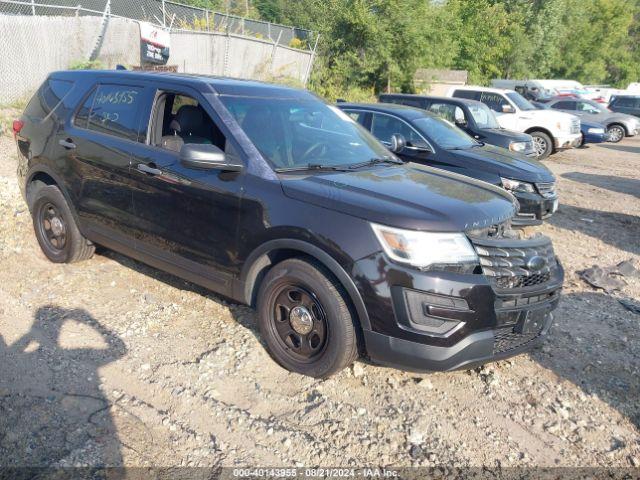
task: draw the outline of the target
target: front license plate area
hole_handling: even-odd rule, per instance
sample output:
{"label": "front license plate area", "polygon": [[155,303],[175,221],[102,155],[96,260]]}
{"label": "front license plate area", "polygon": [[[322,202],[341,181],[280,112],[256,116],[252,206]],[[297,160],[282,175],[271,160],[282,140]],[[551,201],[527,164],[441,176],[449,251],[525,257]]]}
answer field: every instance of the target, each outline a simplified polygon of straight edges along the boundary
{"label": "front license plate area", "polygon": [[537,334],[543,329],[545,321],[547,317],[548,311],[547,309],[539,309],[537,310],[529,311],[526,316],[517,323],[514,329],[514,333],[527,334]]}

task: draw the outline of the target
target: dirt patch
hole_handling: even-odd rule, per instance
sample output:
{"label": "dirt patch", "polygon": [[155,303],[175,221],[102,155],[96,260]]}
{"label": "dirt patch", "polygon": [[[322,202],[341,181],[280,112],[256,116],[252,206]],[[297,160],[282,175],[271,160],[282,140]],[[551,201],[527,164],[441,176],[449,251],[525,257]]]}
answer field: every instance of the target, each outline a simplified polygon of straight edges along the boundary
{"label": "dirt patch", "polygon": [[[41,254],[33,234],[30,216],[19,194],[15,176],[15,144],[5,135],[0,142],[0,465],[143,465],[166,466],[194,465],[331,466],[361,465],[550,466],[640,466],[640,317],[624,309],[617,300],[586,285],[575,273],[596,264],[608,266],[630,258],[640,265],[640,140],[628,139],[617,145],[597,146],[558,154],[546,162],[559,178],[561,209],[542,230],[550,235],[567,273],[566,288],[550,341],[534,352],[472,371],[438,374],[413,374],[360,363],[324,382],[285,372],[268,357],[258,338],[252,309],[230,304],[196,286],[106,250],[86,262],[70,266],[50,264]],[[625,296],[640,299],[640,280],[634,279],[625,288]]]}

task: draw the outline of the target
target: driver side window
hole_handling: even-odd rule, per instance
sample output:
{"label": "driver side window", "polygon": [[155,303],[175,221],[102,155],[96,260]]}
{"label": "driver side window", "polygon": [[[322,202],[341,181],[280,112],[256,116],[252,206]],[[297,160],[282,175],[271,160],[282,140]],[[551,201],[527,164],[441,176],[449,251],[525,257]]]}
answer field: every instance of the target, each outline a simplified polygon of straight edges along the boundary
{"label": "driver side window", "polygon": [[215,145],[223,151],[228,151],[230,147],[225,136],[199,102],[193,97],[179,93],[164,91],[159,94],[155,105],[153,129],[150,133],[150,144],[157,147],[178,153],[184,144],[202,144]]}
{"label": "driver side window", "polygon": [[401,135],[406,139],[408,146],[412,146],[429,147],[425,141],[416,131],[403,121],[395,117],[389,115],[377,114],[373,114],[372,123],[372,132],[374,136],[384,143],[390,144],[392,136],[396,134]]}

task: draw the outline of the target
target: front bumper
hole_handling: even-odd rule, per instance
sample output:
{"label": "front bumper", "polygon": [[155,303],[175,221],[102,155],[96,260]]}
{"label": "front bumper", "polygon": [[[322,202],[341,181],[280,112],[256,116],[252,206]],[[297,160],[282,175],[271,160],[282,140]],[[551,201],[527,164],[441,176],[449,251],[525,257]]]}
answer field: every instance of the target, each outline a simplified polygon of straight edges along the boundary
{"label": "front bumper", "polygon": [[363,334],[368,351],[375,352],[370,356],[372,361],[381,365],[419,372],[426,371],[448,371],[464,369],[469,369],[482,364],[507,358],[523,353],[540,344],[547,335],[553,322],[553,314],[549,313],[540,333],[532,338],[523,338],[522,343],[501,351],[499,349],[501,332],[494,330],[487,330],[469,335],[465,339],[450,347],[442,347],[426,345],[368,331]]}
{"label": "front bumper", "polygon": [[512,224],[515,226],[528,226],[539,225],[544,220],[552,216],[558,208],[558,199],[557,195],[550,197],[545,197],[537,193],[530,193],[514,192],[520,206],[518,213],[514,218]]}
{"label": "front bumper", "polygon": [[373,363],[416,371],[442,371],[466,368],[519,354],[538,344],[548,333],[553,321],[552,311],[557,307],[565,272],[559,263],[548,280],[539,285],[520,284],[517,288],[509,288],[495,283],[486,275],[475,273],[461,273],[449,271],[420,271],[390,263],[382,253],[356,262],[355,271],[370,319],[370,327],[363,331],[367,356]]}
{"label": "front bumper", "polygon": [[605,133],[600,134],[588,133],[584,133],[584,140],[583,144],[594,143],[602,143],[608,141],[609,136]]}
{"label": "front bumper", "polygon": [[582,135],[580,132],[575,134],[564,134],[554,137],[554,145],[556,150],[568,149],[577,147],[581,144]]}

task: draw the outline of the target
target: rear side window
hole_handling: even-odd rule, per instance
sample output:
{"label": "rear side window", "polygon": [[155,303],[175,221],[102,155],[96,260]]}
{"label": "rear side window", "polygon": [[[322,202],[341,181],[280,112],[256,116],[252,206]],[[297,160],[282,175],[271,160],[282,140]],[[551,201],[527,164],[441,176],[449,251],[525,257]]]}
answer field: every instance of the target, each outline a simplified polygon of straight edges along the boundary
{"label": "rear side window", "polygon": [[554,109],[565,110],[575,110],[576,108],[576,102],[568,101],[561,101],[552,105],[553,110]]}
{"label": "rear side window", "polygon": [[485,104],[491,109],[497,112],[503,113],[502,106],[506,104],[508,106],[508,102],[504,99],[502,95],[494,93],[486,92],[482,92],[480,99],[481,102]]}
{"label": "rear side window", "polygon": [[613,104],[617,107],[630,107],[632,108],[636,106],[636,99],[632,97],[617,97],[616,99],[615,97]]}
{"label": "rear side window", "polygon": [[472,99],[477,100],[478,98],[478,92],[470,90],[455,90],[453,96],[459,98]]}
{"label": "rear side window", "polygon": [[141,109],[142,96],[142,88],[132,86],[103,84],[98,86],[85,101],[78,111],[74,122],[76,126],[134,141],[137,141],[139,113]]}
{"label": "rear side window", "polygon": [[463,110],[458,106],[446,103],[439,103],[435,102],[430,106],[428,110],[433,113],[451,122],[458,122],[465,121],[465,116]]}
{"label": "rear side window", "polygon": [[48,78],[43,84],[30,101],[25,110],[25,115],[34,120],[41,120],[52,112],[62,114],[58,111],[72,89],[75,84],[70,81]]}

